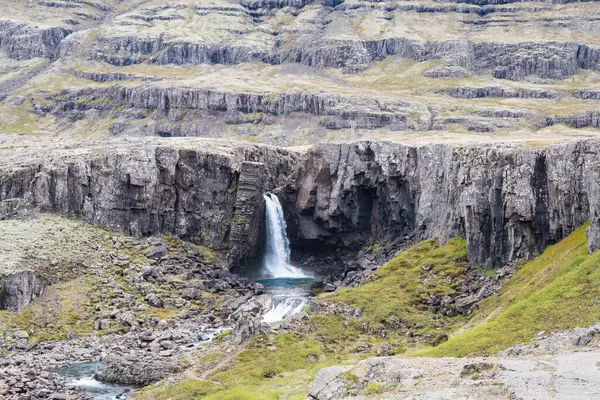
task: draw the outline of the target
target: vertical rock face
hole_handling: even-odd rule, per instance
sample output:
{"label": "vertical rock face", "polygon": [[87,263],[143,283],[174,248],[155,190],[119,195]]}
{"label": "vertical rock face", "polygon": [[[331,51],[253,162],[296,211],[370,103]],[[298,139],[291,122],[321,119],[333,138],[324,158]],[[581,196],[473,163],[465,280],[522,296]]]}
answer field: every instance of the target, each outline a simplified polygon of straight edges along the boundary
{"label": "vertical rock face", "polygon": [[13,311],[17,311],[29,304],[34,298],[42,294],[45,285],[32,271],[21,271],[0,277],[0,310],[4,309]]}
{"label": "vertical rock face", "polygon": [[532,150],[517,148],[459,147],[451,145],[432,145],[417,147],[381,142],[365,142],[356,144],[320,145],[312,148],[305,162],[293,175],[286,188],[287,210],[294,216],[295,226],[290,230],[296,242],[320,242],[346,246],[361,245],[369,238],[389,239],[406,236],[419,240],[437,236],[443,241],[456,236],[466,237],[470,262],[481,265],[497,266],[520,257],[529,257],[562,238],[590,218],[589,241],[591,251],[600,247],[599,193],[600,171],[600,142],[588,141],[557,146],[544,150]]}
{"label": "vertical rock face", "polygon": [[[230,146],[223,143],[213,149],[206,143],[202,149],[155,146],[117,150],[109,149],[99,156],[70,158],[59,163],[41,162],[14,169],[0,169],[0,219],[14,217],[16,207],[20,210],[26,207],[36,211],[57,213],[63,216],[79,218],[110,230],[123,232],[130,235],[174,234],[215,249],[228,249],[232,226],[234,242],[256,244],[256,215],[260,210],[256,203],[250,208],[261,190],[269,190],[282,185],[299,157],[294,153],[272,147],[247,145]],[[248,220],[246,224],[235,224],[234,215]]]}
{"label": "vertical rock face", "polygon": [[0,48],[8,57],[19,60],[25,60],[37,57],[46,58],[52,60],[56,59],[59,54],[59,46],[62,40],[72,33],[72,31],[59,27],[52,27],[40,28],[23,23],[10,20],[0,20]]}
{"label": "vertical rock face", "polygon": [[253,162],[244,162],[241,167],[237,190],[237,195],[235,203],[235,210],[231,225],[230,241],[232,248],[232,256],[234,260],[242,258],[252,258],[257,254],[264,229],[264,203],[262,195],[265,191],[265,179],[267,175],[264,164]]}
{"label": "vertical rock face", "polygon": [[295,153],[273,147],[198,140],[185,147],[156,145],[109,147],[79,155],[50,154],[45,159],[22,163],[18,168],[11,162],[0,163],[0,218],[14,218],[32,211],[50,212],[82,219],[111,230],[133,235],[173,234],[214,249],[231,250],[232,263],[255,256],[260,245],[264,204],[261,194],[287,184],[283,192],[291,237],[297,245],[361,246],[370,238],[383,240],[440,238],[443,242],[457,235],[466,238],[470,262],[480,265],[498,266],[520,257],[530,257],[590,220],[589,237],[590,252],[600,247],[600,141],[575,142],[540,150],[511,147],[463,147],[445,144],[416,147],[384,142],[316,145],[303,160]]}
{"label": "vertical rock face", "polygon": [[[159,122],[148,133],[166,136],[192,136],[205,135],[207,118],[218,118],[230,125],[253,124],[260,123],[267,125],[303,113],[323,127],[334,130],[347,128],[370,129],[385,127],[395,130],[406,130],[424,128],[430,125],[431,114],[427,108],[403,100],[383,98],[345,97],[329,93],[293,90],[282,93],[244,93],[189,87],[170,87],[158,82],[142,87],[133,87],[117,85],[101,89],[63,90],[53,106],[47,109],[52,115],[70,120],[82,119],[98,113],[115,118],[132,117],[148,112],[153,120]],[[139,130],[139,123],[128,124],[132,129]],[[126,133],[125,127],[120,127],[119,134]],[[164,121],[171,121],[173,126],[165,126]]]}

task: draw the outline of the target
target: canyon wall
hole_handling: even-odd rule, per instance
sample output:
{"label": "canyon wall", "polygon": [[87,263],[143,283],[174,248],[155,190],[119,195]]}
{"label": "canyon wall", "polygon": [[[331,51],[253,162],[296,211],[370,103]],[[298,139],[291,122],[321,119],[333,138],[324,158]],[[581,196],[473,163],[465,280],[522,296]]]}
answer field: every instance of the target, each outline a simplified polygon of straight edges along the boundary
{"label": "canyon wall", "polygon": [[589,250],[600,249],[600,141],[581,141],[540,149],[439,144],[418,147],[386,142],[366,142],[316,145],[305,155],[274,147],[197,140],[193,146],[155,145],[110,147],[80,155],[57,155],[18,166],[0,165],[0,218],[23,216],[32,210],[79,218],[111,230],[137,236],[172,234],[218,250],[229,250],[232,264],[255,256],[261,244],[264,214],[262,193],[286,186],[281,190],[288,218],[289,231],[295,246],[359,248],[372,239],[384,241],[420,240],[437,236],[442,242],[457,236],[466,238],[470,262],[495,268],[520,257],[530,258],[589,220]]}
{"label": "canyon wall", "polygon": [[600,248],[600,141],[581,141],[538,150],[509,147],[465,147],[450,145],[430,145],[418,147],[382,142],[318,145],[311,149],[304,164],[294,172],[285,190],[287,212],[293,216],[290,231],[296,244],[317,242],[340,246],[361,246],[372,237],[382,240],[401,238],[420,240],[437,236],[442,242],[457,236],[466,237],[469,257],[473,264],[496,267],[520,257],[528,258],[564,237],[590,219],[589,240],[590,251]]}
{"label": "canyon wall", "polygon": [[176,235],[217,250],[227,250],[231,240],[240,251],[239,256],[249,256],[257,247],[260,220],[246,210],[260,210],[263,192],[282,185],[294,166],[298,157],[295,153],[267,146],[212,144],[207,142],[202,145],[184,147],[154,145],[117,149],[106,147],[100,154],[62,158],[49,158],[18,167],[0,168],[0,219],[23,215],[30,211],[57,213],[66,217],[79,218],[112,231],[118,231],[135,236],[146,236],[158,234]]}

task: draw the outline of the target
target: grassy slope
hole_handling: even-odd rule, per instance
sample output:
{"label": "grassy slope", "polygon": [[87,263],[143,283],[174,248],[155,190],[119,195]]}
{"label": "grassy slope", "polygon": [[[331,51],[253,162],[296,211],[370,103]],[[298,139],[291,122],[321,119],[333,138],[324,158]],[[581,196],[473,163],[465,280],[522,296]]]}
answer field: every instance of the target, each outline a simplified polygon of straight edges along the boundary
{"label": "grassy slope", "polygon": [[[282,334],[280,335],[257,336],[245,343],[245,348],[234,357],[234,362],[209,373],[206,380],[200,379],[188,379],[171,386],[166,381],[146,388],[135,397],[140,400],[153,400],[164,399],[179,400],[200,398],[212,400],[258,400],[303,399],[307,393],[311,381],[320,369],[340,362],[340,359],[330,357],[323,353],[317,341],[294,334]],[[204,363],[210,363],[210,357],[201,357],[194,366],[199,367]]]}
{"label": "grassy slope", "polygon": [[[449,292],[460,282],[466,263],[465,241],[461,239],[453,239],[441,248],[435,240],[424,241],[402,252],[375,273],[373,281],[357,288],[350,288],[320,296],[320,303],[343,302],[354,308],[362,308],[364,313],[359,318],[340,315],[312,315],[308,333],[261,336],[251,339],[244,350],[234,358],[234,362],[207,375],[210,381],[189,379],[174,385],[164,382],[145,390],[138,398],[147,400],[203,398],[217,400],[302,399],[308,392],[311,380],[319,369],[326,366],[354,363],[359,359],[373,356],[378,344],[388,342],[399,354],[406,348],[414,348],[439,333],[461,331],[447,342],[410,354],[422,356],[465,356],[495,353],[512,345],[528,341],[544,330],[550,331],[588,325],[600,319],[600,252],[588,255],[584,225],[559,243],[549,248],[539,257],[521,267],[500,292],[481,302],[480,309],[467,320],[462,317],[448,318],[437,315],[421,303],[420,299],[430,293],[443,294]],[[371,344],[370,350],[360,355],[352,353],[352,349],[361,344]],[[309,356],[319,358],[316,363],[310,362]],[[422,269],[423,265],[431,266],[429,272]]]}
{"label": "grassy slope", "polygon": [[[322,302],[342,302],[353,308],[363,309],[361,317],[350,319],[346,322],[360,332],[379,336],[384,330],[388,340],[396,336],[398,340],[406,339],[405,333],[410,330],[413,337],[436,335],[445,331],[446,326],[457,322],[461,318],[448,318],[432,313],[423,302],[431,293],[440,296],[451,293],[461,281],[468,264],[466,256],[466,244],[463,239],[455,238],[440,247],[436,239],[424,241],[400,253],[374,273],[373,281],[356,288],[346,288],[331,294],[322,296]],[[317,316],[316,319],[323,323],[328,322],[333,317],[327,316]],[[428,266],[430,271],[424,271],[422,266]]]}
{"label": "grassy slope", "polygon": [[548,248],[541,256],[526,264],[516,273],[499,293],[483,301],[470,323],[471,328],[453,337],[448,341],[437,347],[422,351],[416,354],[424,356],[464,356],[493,354],[510,346],[529,341],[541,331],[553,331],[591,324],[600,320],[600,308],[598,304],[600,297],[600,252],[588,255],[585,231],[587,227],[583,226],[559,243]]}

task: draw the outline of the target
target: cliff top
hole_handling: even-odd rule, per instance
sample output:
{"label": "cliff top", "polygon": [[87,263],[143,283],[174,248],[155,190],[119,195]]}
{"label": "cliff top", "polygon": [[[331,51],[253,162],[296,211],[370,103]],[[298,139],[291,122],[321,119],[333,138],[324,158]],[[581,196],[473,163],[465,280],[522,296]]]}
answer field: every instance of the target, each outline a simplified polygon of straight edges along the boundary
{"label": "cliff top", "polygon": [[[42,162],[47,164],[58,165],[63,165],[67,162],[82,160],[104,156],[115,155],[133,159],[146,158],[153,154],[157,147],[163,147],[192,150],[204,154],[210,154],[231,157],[234,162],[236,154],[258,148],[275,150],[281,152],[286,152],[286,150],[265,144],[256,144],[240,142],[230,140],[197,138],[171,138],[167,139],[154,137],[144,138],[118,138],[107,140],[86,140],[82,141],[70,140],[56,140],[43,137],[34,138],[20,137],[15,140],[11,137],[0,137],[0,168],[6,168],[10,169]],[[290,152],[296,152],[290,148]]]}

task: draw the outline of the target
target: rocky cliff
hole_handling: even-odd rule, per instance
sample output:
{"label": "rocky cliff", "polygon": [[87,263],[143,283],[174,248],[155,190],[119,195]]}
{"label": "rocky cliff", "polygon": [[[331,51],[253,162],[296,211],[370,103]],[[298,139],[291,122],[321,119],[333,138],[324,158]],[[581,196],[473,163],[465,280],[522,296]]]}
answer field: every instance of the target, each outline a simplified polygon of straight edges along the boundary
{"label": "rocky cliff", "polygon": [[23,215],[27,210],[56,213],[66,217],[75,217],[111,230],[135,236],[161,234],[176,235],[214,249],[229,250],[230,240],[235,243],[240,256],[251,256],[256,247],[260,219],[242,209],[259,210],[262,203],[262,193],[282,185],[299,158],[296,153],[272,147],[204,141],[179,145],[148,144],[141,146],[133,146],[122,143],[117,146],[85,150],[83,155],[69,150],[63,157],[51,152],[47,157],[26,162],[19,166],[3,165],[0,172],[0,219],[13,217],[16,209]]}
{"label": "rocky cliff", "polygon": [[469,259],[473,264],[497,267],[521,257],[529,258],[590,220],[589,241],[591,251],[600,247],[600,142],[593,140],[568,143],[544,149],[530,149],[511,146],[463,146],[443,144],[417,147],[386,142],[365,142],[315,145],[305,156],[274,147],[201,140],[170,141],[116,142],[106,148],[52,149],[45,157],[26,160],[15,166],[9,156],[0,168],[0,218],[24,216],[31,211],[50,212],[91,222],[108,229],[136,236],[159,234],[177,235],[214,249],[231,250],[232,262],[255,256],[262,242],[263,193],[282,186],[290,233],[295,244],[357,248],[374,239],[382,241],[415,240],[437,237],[444,241],[457,236],[466,237]]}
{"label": "rocky cliff", "polygon": [[520,257],[529,258],[563,237],[590,219],[589,237],[590,251],[600,248],[600,167],[600,142],[584,141],[538,150],[510,147],[468,147],[449,145],[430,145],[418,147],[378,142],[320,145],[311,149],[305,162],[296,171],[286,187],[286,206],[294,221],[291,232],[296,243],[322,242],[337,246],[361,246],[371,237],[386,240],[402,237],[418,240],[437,237],[444,241],[457,236],[466,237],[469,260],[476,265],[496,267]]}
{"label": "rocky cliff", "polygon": [[[207,120],[220,121],[227,125],[252,125],[269,126],[296,117],[315,120],[319,126],[332,130],[347,128],[370,129],[386,127],[392,130],[404,130],[427,129],[431,123],[431,116],[427,108],[415,103],[389,98],[347,97],[315,91],[290,91],[283,93],[263,93],[213,90],[207,88],[174,86],[157,83],[141,87],[113,86],[100,89],[85,89],[77,91],[64,90],[52,103],[40,109],[57,117],[73,121],[101,117],[118,121],[109,128],[113,134],[130,135],[141,131],[146,134],[164,136],[206,136],[212,127],[206,125]],[[146,126],[141,129],[137,120],[147,120]]]}

